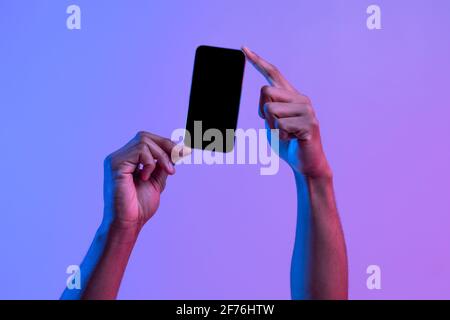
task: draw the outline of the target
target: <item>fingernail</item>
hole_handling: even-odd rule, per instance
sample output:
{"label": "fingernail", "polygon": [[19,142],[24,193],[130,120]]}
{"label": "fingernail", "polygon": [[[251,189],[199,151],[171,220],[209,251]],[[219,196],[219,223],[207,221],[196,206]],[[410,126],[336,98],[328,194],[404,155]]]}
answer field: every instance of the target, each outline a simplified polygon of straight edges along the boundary
{"label": "fingernail", "polygon": [[192,149],[186,146],[183,146],[181,152],[181,156],[183,156],[183,157],[188,155],[192,153]]}
{"label": "fingernail", "polygon": [[245,46],[241,46],[241,48],[245,55],[246,54],[247,56],[247,53],[252,53],[252,52],[249,48]]}

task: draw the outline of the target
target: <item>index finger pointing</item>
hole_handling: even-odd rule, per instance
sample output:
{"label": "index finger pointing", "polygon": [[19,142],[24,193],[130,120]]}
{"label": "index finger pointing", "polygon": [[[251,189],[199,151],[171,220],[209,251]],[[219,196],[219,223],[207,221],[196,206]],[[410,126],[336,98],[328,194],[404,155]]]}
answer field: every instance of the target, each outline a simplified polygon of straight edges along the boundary
{"label": "index finger pointing", "polygon": [[242,49],[245,54],[247,58],[251,63],[267,80],[272,86],[296,92],[295,88],[288,82],[275,66],[268,62],[252,51],[246,47],[242,47]]}

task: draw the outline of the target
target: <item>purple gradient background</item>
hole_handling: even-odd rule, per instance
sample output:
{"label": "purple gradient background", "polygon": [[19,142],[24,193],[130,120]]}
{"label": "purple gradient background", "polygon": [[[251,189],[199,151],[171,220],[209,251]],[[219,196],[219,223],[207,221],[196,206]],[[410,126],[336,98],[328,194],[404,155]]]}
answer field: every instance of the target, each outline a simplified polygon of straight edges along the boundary
{"label": "purple gradient background", "polygon": [[[450,298],[450,124],[450,40],[450,1],[333,0],[329,1],[114,1],[60,0],[0,1],[0,166],[1,170],[0,199],[0,299],[58,298],[65,284],[67,265],[81,263],[102,216],[102,161],[106,155],[122,145],[140,129],[167,135],[185,123],[195,47],[201,44],[238,48],[244,43],[277,65],[298,88],[312,98],[321,123],[325,148],[335,174],[336,193],[347,241],[350,266],[350,299]],[[284,163],[276,176],[259,176],[259,166],[180,166],[176,176],[169,181],[158,213],[143,230],[132,256],[118,297],[127,299],[220,298],[288,299],[290,258],[294,239],[296,208],[294,178]],[[247,65],[239,122],[241,128],[263,128],[257,113],[259,88],[266,83]],[[383,30],[370,32],[366,27],[366,7],[374,2],[381,6]],[[67,5],[78,4],[82,10],[82,31],[68,31],[65,25]],[[366,289],[366,266],[377,263],[382,269],[382,291]]]}

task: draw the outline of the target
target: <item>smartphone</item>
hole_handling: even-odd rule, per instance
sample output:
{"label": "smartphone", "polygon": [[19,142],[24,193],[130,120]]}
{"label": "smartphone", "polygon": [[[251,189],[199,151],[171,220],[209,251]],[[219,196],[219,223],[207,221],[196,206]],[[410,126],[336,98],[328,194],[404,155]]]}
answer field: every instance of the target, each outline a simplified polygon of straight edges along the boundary
{"label": "smartphone", "polygon": [[[237,125],[245,62],[245,54],[240,50],[230,49],[201,45],[196,50],[192,80],[184,144],[191,148],[221,152],[231,152],[234,147],[234,133]],[[223,138],[216,137],[219,133]]]}

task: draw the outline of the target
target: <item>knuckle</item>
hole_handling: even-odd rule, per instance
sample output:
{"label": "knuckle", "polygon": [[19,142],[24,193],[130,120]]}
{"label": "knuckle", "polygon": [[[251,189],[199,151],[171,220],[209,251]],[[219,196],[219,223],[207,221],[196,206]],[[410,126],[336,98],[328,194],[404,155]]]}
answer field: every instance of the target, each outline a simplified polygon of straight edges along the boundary
{"label": "knuckle", "polygon": [[136,134],[136,138],[140,141],[144,141],[148,135],[149,134],[145,131],[140,131]]}
{"label": "knuckle", "polygon": [[319,122],[317,118],[316,117],[312,117],[310,121],[310,125],[312,129],[313,128],[314,129],[319,128]]}
{"label": "knuckle", "polygon": [[261,92],[261,95],[265,96],[270,95],[271,89],[271,87],[267,85],[263,85],[265,86],[261,87],[260,94]]}
{"label": "knuckle", "polygon": [[271,114],[274,110],[274,104],[272,102],[268,102],[263,105],[263,111],[268,114]]}
{"label": "knuckle", "polygon": [[109,168],[110,170],[114,171],[118,170],[121,164],[121,162],[118,158],[114,157],[112,157],[106,162],[105,163],[105,168]]}
{"label": "knuckle", "polygon": [[106,169],[116,170],[120,164],[120,157],[118,153],[118,151],[116,151],[106,156],[104,160],[104,168]]}
{"label": "knuckle", "polygon": [[306,113],[312,115],[314,115],[314,110],[311,104],[307,103],[308,104],[305,104]]}
{"label": "knuckle", "polygon": [[311,105],[312,103],[312,101],[309,96],[304,95],[304,97],[307,102],[307,103]]}
{"label": "knuckle", "polygon": [[110,154],[106,156],[103,163],[104,163],[104,166],[110,166],[112,164],[113,158],[113,154]]}
{"label": "knuckle", "polygon": [[137,146],[137,148],[138,152],[142,153],[147,151],[148,150],[147,147],[146,143],[144,141],[140,141]]}

